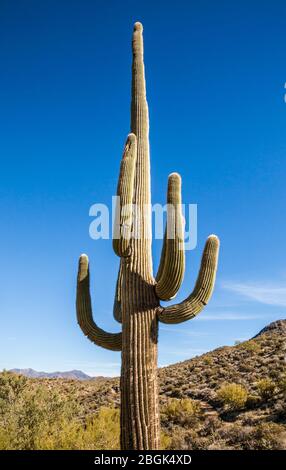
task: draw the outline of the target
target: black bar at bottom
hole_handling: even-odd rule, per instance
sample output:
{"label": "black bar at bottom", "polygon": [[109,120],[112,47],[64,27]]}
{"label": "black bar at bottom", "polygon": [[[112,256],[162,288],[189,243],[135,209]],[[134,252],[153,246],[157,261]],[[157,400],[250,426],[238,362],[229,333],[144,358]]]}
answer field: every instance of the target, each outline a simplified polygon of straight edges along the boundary
{"label": "black bar at bottom", "polygon": [[97,467],[102,466],[108,467],[113,466],[120,468],[128,468],[139,465],[165,465],[170,468],[175,465],[189,466],[194,468],[199,467],[203,464],[211,464],[213,465],[233,463],[237,465],[251,464],[255,465],[260,464],[269,464],[273,467],[276,463],[281,462],[285,454],[283,451],[140,451],[72,451],[0,451],[0,465],[5,463],[9,464],[20,464],[22,467],[27,466],[31,467],[33,464],[58,465],[66,465],[66,464]]}

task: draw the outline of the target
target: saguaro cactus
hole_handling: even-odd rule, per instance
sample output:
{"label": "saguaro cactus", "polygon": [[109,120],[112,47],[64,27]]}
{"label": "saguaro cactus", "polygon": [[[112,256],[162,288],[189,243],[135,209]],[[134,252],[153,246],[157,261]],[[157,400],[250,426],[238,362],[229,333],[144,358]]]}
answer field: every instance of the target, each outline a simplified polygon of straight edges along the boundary
{"label": "saguaro cactus", "polygon": [[[121,375],[121,448],[146,450],[159,448],[159,418],[157,384],[157,352],[158,322],[169,323],[180,323],[195,317],[206,305],[211,296],[215,280],[219,247],[219,239],[214,235],[209,236],[204,249],[199,274],[193,291],[186,300],[176,305],[164,307],[160,306],[159,300],[169,300],[175,296],[183,280],[185,263],[183,244],[183,221],[181,203],[181,178],[176,172],[169,175],[167,197],[168,204],[167,224],[163,244],[162,254],[157,276],[153,277],[151,249],[150,164],[149,155],[149,124],[144,72],[142,24],[138,22],[134,25],[133,39],[132,90],[131,113],[131,132],[128,136],[121,163],[117,193],[120,198],[121,207],[125,206],[125,211],[119,209],[119,219],[116,229],[119,233],[119,237],[114,236],[113,243],[114,251],[120,258],[120,264],[114,304],[114,316],[118,322],[122,323],[122,333],[108,333],[99,328],[93,319],[89,286],[89,268],[87,255],[80,255],[77,288],[77,314],[78,322],[84,334],[97,345],[115,351],[121,351],[122,362]],[[140,236],[133,236],[132,231],[137,226],[140,230]],[[170,229],[175,236],[169,238]],[[137,208],[131,212],[131,204]]]}

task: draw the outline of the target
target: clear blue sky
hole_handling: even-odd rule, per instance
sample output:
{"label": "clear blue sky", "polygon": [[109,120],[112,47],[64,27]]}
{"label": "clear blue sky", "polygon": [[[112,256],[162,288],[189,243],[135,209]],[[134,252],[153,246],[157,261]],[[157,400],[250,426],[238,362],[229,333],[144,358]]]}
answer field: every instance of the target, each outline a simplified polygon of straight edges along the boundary
{"label": "clear blue sky", "polygon": [[[108,330],[118,331],[118,326],[111,315],[118,262],[109,240],[95,241],[89,238],[89,207],[98,201],[110,205],[117,183],[118,169],[125,137],[129,130],[131,37],[134,22],[138,20],[144,24],[145,58],[149,104],[153,202],[164,203],[168,173],[177,171],[182,174],[184,203],[198,203],[198,247],[187,254],[186,276],[177,300],[182,300],[193,287],[204,242],[209,233],[217,233],[222,241],[217,283],[212,301],[197,319],[177,326],[162,326],[160,330],[159,364],[178,362],[215,347],[250,337],[270,321],[285,317],[286,300],[285,197],[286,104],[284,100],[286,73],[285,48],[285,1],[175,1],[58,0],[40,1],[0,0],[0,197],[1,219],[0,368],[25,367],[47,370],[79,368],[90,374],[113,375],[119,373],[120,355],[100,349],[85,339],[75,320],[75,286],[78,254],[85,252],[90,255],[94,314],[99,324]],[[158,264],[161,242],[156,241],[153,245],[155,269]]]}

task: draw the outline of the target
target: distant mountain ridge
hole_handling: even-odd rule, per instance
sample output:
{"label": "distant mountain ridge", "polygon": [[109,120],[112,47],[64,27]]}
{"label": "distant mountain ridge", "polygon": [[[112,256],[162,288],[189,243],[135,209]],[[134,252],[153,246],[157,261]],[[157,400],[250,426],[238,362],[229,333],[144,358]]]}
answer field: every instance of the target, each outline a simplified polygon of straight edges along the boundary
{"label": "distant mountain ridge", "polygon": [[57,371],[49,373],[41,371],[37,371],[31,368],[23,369],[22,369],[15,368],[10,370],[10,372],[26,376],[26,377],[35,378],[57,378],[72,379],[85,381],[83,380],[90,380],[94,378],[90,376],[79,370],[63,371],[64,372]]}

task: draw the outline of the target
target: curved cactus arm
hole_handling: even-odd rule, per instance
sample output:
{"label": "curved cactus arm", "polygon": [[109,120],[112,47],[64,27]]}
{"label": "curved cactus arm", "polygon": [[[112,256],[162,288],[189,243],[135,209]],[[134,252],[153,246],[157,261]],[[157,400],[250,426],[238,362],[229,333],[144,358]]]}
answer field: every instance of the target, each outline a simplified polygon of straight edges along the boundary
{"label": "curved cactus arm", "polygon": [[135,169],[137,152],[137,140],[135,134],[130,133],[127,138],[123,155],[121,162],[117,191],[117,201],[113,237],[113,248],[116,254],[121,257],[125,257],[130,255],[130,239],[132,227],[132,213],[133,209],[132,206],[134,186]]}
{"label": "curved cactus arm", "polygon": [[121,263],[120,264],[117,281],[116,286],[114,301],[113,310],[113,315],[116,321],[117,321],[122,324],[122,319],[121,300],[121,293],[122,289],[123,275]]}
{"label": "curved cactus arm", "polygon": [[158,319],[162,322],[171,324],[180,323],[193,318],[201,311],[208,302],[212,294],[214,286],[216,274],[219,249],[219,239],[214,235],[210,235],[207,240],[202,257],[200,271],[193,291],[189,297],[181,303],[164,308],[159,306],[158,315]]}
{"label": "curved cactus arm", "polygon": [[89,266],[88,257],[83,254],[79,260],[79,265],[77,283],[77,291],[76,306],[78,323],[85,335],[93,342],[99,346],[115,351],[121,351],[122,341],[122,337],[121,333],[110,333],[106,332],[97,326],[93,319],[89,283]]}
{"label": "curved cactus arm", "polygon": [[169,300],[175,297],[180,287],[183,280],[185,268],[184,233],[184,223],[181,206],[181,176],[177,173],[173,173],[169,175],[168,181],[167,204],[167,222],[159,268],[156,278],[157,283],[155,287],[156,293],[159,299],[164,300]]}

